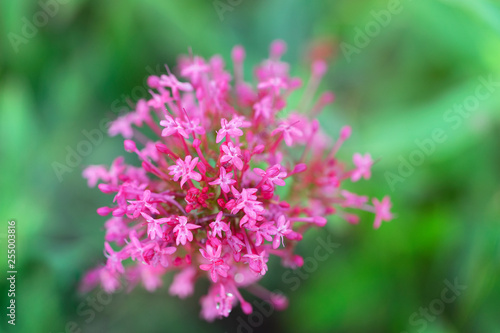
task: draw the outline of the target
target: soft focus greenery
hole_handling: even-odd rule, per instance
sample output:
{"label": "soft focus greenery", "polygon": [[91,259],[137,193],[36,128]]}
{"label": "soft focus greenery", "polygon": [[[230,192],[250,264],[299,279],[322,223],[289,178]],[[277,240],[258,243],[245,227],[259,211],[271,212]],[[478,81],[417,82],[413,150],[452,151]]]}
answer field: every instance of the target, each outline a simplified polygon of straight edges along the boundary
{"label": "soft focus greenery", "polygon": [[[388,1],[334,0],[330,1],[266,0],[221,1],[236,4],[220,19],[212,1],[96,1],[70,0],[15,52],[8,33],[21,35],[24,23],[42,8],[36,1],[0,1],[0,152],[1,272],[1,332],[71,332],[71,321],[84,332],[237,332],[240,318],[247,320],[238,307],[230,318],[210,324],[199,319],[199,296],[205,292],[207,283],[198,283],[195,296],[183,301],[168,295],[169,276],[161,290],[151,294],[139,287],[130,293],[119,293],[91,320],[77,308],[90,295],[79,295],[76,289],[84,271],[102,261],[104,218],[95,214],[96,207],[108,204],[112,198],[88,187],[80,174],[86,164],[108,164],[123,151],[121,138],[106,138],[59,182],[51,163],[65,163],[67,146],[73,149],[85,138],[81,130],[98,129],[101,119],[116,117],[118,110],[144,96],[145,78],[152,72],[164,71],[163,63],[173,68],[178,55],[191,52],[207,57],[219,53],[228,60],[232,46],[239,43],[247,48],[247,77],[251,76],[251,66],[267,55],[269,42],[277,38],[286,40],[290,48],[284,60],[290,61],[295,75],[308,78],[311,45],[336,52],[329,58],[330,70],[321,87],[336,92],[336,103],[321,115],[322,126],[334,137],[343,124],[352,124],[353,135],[340,154],[347,159],[355,152],[370,152],[377,160],[371,181],[353,184],[351,188],[378,198],[390,194],[398,218],[373,231],[371,214],[365,214],[357,227],[333,217],[325,229],[310,232],[298,249],[304,257],[312,257],[318,238],[329,234],[341,246],[293,289],[281,277],[286,270],[273,260],[263,283],[269,289],[279,289],[290,297],[288,310],[270,315],[254,332],[500,332],[500,176],[500,90],[495,90],[462,118],[456,129],[444,117],[448,109],[474,95],[482,77],[500,81],[500,4],[493,0],[402,0],[402,10],[360,51],[347,58],[340,46],[344,42],[354,46],[358,30],[375,21],[370,12],[388,9]],[[10,217],[17,220],[17,326],[6,328],[6,222]],[[414,140],[430,139],[435,129],[442,129],[446,136],[413,172],[391,188],[386,178],[388,172],[397,174],[401,158],[408,160],[418,147]],[[457,280],[468,288],[437,317],[423,324],[411,325],[410,316],[440,297],[447,281]]]}

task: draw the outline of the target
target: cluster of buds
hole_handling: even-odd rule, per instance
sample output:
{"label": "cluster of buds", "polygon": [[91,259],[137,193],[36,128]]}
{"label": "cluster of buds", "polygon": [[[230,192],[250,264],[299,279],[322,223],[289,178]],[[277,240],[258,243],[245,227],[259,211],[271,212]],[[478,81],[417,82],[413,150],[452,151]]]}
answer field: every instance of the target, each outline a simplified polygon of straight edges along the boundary
{"label": "cluster of buds", "polygon": [[291,111],[287,101],[291,93],[301,87],[302,81],[289,75],[289,65],[280,59],[287,48],[283,41],[274,41],[270,48],[270,56],[255,68],[256,86],[244,80],[244,49],[239,45],[232,50],[233,76],[226,70],[223,59],[218,55],[206,60],[198,56],[185,56],[178,61],[181,81],[168,70],[168,75],[148,77],[151,99],[138,101],[135,110],[116,119],[109,128],[110,135],[123,135],[125,152],[136,154],[141,166],[126,165],[122,156],[115,159],[110,168],[100,165],[87,167],[83,173],[90,187],[97,186],[103,193],[114,194],[113,205],[96,209],[100,216],[111,216],[105,223],[105,255],[107,262],[88,272],[83,279],[82,288],[87,291],[100,284],[106,292],[114,292],[124,283],[130,288],[141,282],[148,291],[153,291],[162,285],[162,276],[171,271],[177,271],[168,292],[181,298],[191,295],[198,278],[207,277],[211,283],[207,295],[201,298],[202,317],[209,321],[227,316],[238,302],[245,314],[252,313],[252,307],[239,292],[243,288],[269,302],[277,309],[284,309],[288,303],[286,296],[268,291],[256,283],[268,270],[267,262],[270,255],[279,256],[285,267],[298,268],[304,263],[303,258],[293,252],[295,247],[309,228],[326,226],[328,216],[336,215],[355,225],[360,219],[351,209],[366,210],[375,214],[375,228],[392,219],[389,197],[380,201],[351,193],[342,188],[343,182],[370,178],[373,161],[370,155],[354,154],[352,168],[335,157],[342,144],[351,134],[350,126],[343,127],[333,141],[322,131],[316,118],[323,108],[335,99],[330,91],[316,97],[319,84],[327,69],[326,62],[319,60],[312,63],[312,73],[296,111]]}

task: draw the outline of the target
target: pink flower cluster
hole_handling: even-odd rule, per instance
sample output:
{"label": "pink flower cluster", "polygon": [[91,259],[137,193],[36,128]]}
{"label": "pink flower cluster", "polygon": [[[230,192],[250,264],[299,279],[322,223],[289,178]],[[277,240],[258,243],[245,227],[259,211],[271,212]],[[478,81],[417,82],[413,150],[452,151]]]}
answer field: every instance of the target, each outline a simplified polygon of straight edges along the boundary
{"label": "pink flower cluster", "polygon": [[177,272],[169,289],[170,294],[183,298],[192,294],[196,280],[205,276],[212,282],[207,295],[201,298],[202,316],[208,321],[228,315],[238,302],[246,314],[252,313],[252,305],[241,296],[240,289],[244,288],[269,302],[277,309],[284,309],[288,304],[285,296],[267,291],[256,283],[268,270],[267,262],[270,255],[279,256],[286,267],[298,268],[304,263],[304,259],[293,251],[309,228],[325,226],[328,216],[335,214],[351,223],[358,223],[359,217],[349,209],[360,209],[375,213],[375,228],[392,219],[389,197],[379,201],[373,198],[371,206],[367,198],[342,189],[343,182],[370,178],[373,161],[370,155],[353,154],[353,168],[335,158],[338,150],[351,133],[350,126],[343,127],[334,143],[321,129],[315,116],[335,98],[330,91],[315,98],[317,88],[327,68],[324,61],[315,61],[298,110],[289,112],[288,97],[303,84],[301,80],[290,76],[289,65],[280,59],[287,47],[283,41],[274,41],[270,49],[270,56],[255,68],[256,86],[244,80],[243,70],[245,50],[237,45],[232,52],[234,76],[227,71],[220,55],[207,60],[197,56],[187,56],[180,59],[179,70],[182,81],[172,74],[148,77],[151,99],[139,101],[134,111],[118,118],[109,128],[110,135],[120,134],[125,138],[124,150],[137,156],[141,163],[140,167],[125,164],[122,157],[116,158],[109,169],[103,166],[89,166],[83,173],[89,185],[114,196],[112,206],[96,209],[100,216],[111,216],[105,223],[105,254],[108,262],[92,270],[83,278],[83,290],[89,290],[99,284],[108,292],[116,291],[125,282],[130,288],[141,282],[147,290],[152,291],[161,286],[163,275],[171,271]]}

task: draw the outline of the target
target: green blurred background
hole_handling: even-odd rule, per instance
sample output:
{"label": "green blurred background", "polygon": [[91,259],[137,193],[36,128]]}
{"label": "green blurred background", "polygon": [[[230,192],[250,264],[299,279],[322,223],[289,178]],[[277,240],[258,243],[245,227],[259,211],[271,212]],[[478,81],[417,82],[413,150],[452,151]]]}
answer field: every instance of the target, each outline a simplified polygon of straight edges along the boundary
{"label": "green blurred background", "polygon": [[[46,21],[38,14],[49,1],[0,1],[0,215],[3,221],[0,233],[2,278],[7,268],[5,259],[7,219],[17,220],[17,326],[6,328],[6,278],[0,279],[1,331],[30,332],[286,332],[500,332],[500,176],[500,95],[497,83],[479,103],[474,103],[475,90],[486,88],[479,78],[500,82],[500,4],[495,0],[401,0],[400,13],[391,15],[385,27],[375,22],[376,13],[390,9],[389,1],[218,0],[219,13],[211,1],[101,1],[63,0]],[[282,279],[287,270],[274,260],[263,282],[266,287],[283,291],[291,299],[288,310],[267,316],[260,327],[244,326],[248,321],[238,308],[230,318],[210,324],[199,319],[199,296],[205,293],[207,283],[197,283],[195,296],[183,301],[168,295],[169,276],[161,290],[151,294],[138,287],[130,294],[120,292],[90,317],[87,296],[95,297],[98,291],[82,296],[75,291],[84,271],[102,261],[103,224],[106,219],[95,214],[96,207],[108,204],[112,198],[88,187],[80,173],[86,164],[108,164],[123,151],[121,138],[106,138],[59,180],[52,167],[53,162],[65,163],[68,147],[74,150],[85,137],[82,131],[98,129],[100,120],[114,117],[128,105],[145,96],[145,80],[148,75],[164,71],[163,63],[173,68],[178,55],[192,52],[207,57],[219,52],[228,62],[231,48],[238,43],[247,48],[247,78],[252,65],[267,55],[269,42],[279,37],[290,46],[284,60],[291,61],[294,76],[308,77],[311,52],[329,56],[330,69],[321,87],[336,92],[336,102],[321,115],[322,126],[333,136],[344,123],[353,126],[353,136],[341,151],[344,159],[356,152],[369,152],[380,160],[374,167],[372,181],[354,184],[351,189],[380,198],[388,193],[392,197],[398,218],[374,231],[369,213],[357,227],[333,217],[325,229],[310,232],[298,249],[304,257],[312,257],[318,238],[329,234],[341,246],[305,278],[300,279],[298,289]],[[431,305],[454,279],[468,287],[432,319],[417,322],[414,313]],[[423,154],[415,140],[428,142],[434,130],[441,129],[447,139],[434,143],[433,153]],[[36,15],[41,26],[30,32],[26,24]],[[447,111],[468,102],[464,115]],[[401,165],[424,156],[409,170]],[[373,35],[364,40],[359,34],[367,29]]]}

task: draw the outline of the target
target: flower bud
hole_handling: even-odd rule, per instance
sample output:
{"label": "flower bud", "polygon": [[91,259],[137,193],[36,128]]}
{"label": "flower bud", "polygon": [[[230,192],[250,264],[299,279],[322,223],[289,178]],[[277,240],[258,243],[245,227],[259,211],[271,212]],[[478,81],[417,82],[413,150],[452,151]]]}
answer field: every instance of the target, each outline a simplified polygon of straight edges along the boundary
{"label": "flower bud", "polygon": [[137,150],[137,148],[135,142],[131,140],[124,140],[124,145],[125,151],[129,152],[133,152]]}
{"label": "flower bud", "polygon": [[321,60],[316,60],[318,61],[314,61],[312,65],[312,70],[313,76],[320,78],[321,77],[325,74],[328,68],[328,67],[325,61]]}
{"label": "flower bud", "polygon": [[293,173],[300,173],[306,171],[307,167],[308,166],[304,163],[300,163],[298,164],[294,167],[292,174]]}
{"label": "flower bud", "polygon": [[158,88],[160,85],[160,78],[158,76],[154,75],[150,76],[149,76],[147,80],[147,84],[152,88]]}
{"label": "flower bud", "polygon": [[279,58],[286,52],[287,48],[287,47],[286,43],[282,40],[276,40],[274,41],[273,41],[270,47],[270,54],[271,58]]}
{"label": "flower bud", "polygon": [[102,207],[101,207],[97,209],[97,213],[101,216],[107,216],[109,213],[113,211],[112,209],[106,206]]}
{"label": "flower bud", "polygon": [[321,227],[325,226],[327,222],[327,219],[321,216],[316,216],[312,218],[314,219],[313,220],[315,224]]}
{"label": "flower bud", "polygon": [[347,140],[351,135],[351,131],[352,131],[350,126],[343,126],[340,132],[340,138],[343,140]]}
{"label": "flower bud", "polygon": [[243,312],[248,315],[252,313],[253,311],[253,309],[250,303],[247,302],[242,300],[241,303],[241,307]]}
{"label": "flower bud", "polygon": [[245,57],[245,52],[244,48],[240,45],[236,45],[232,50],[231,56],[234,63],[240,63],[244,61]]}
{"label": "flower bud", "polygon": [[102,184],[98,184],[99,191],[100,189],[103,193],[107,194],[115,192],[115,188],[112,186],[107,184],[101,183]]}

